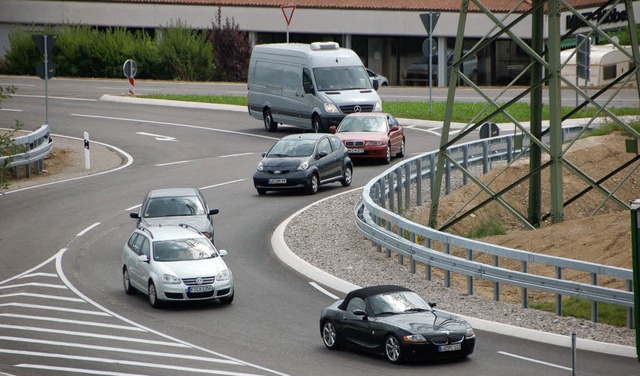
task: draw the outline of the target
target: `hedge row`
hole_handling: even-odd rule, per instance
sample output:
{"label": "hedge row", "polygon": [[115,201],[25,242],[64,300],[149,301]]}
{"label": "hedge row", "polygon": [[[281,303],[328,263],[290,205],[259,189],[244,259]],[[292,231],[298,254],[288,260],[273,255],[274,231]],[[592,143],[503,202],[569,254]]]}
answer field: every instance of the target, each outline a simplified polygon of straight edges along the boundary
{"label": "hedge row", "polygon": [[[55,44],[49,56],[49,61],[55,64],[56,75],[66,77],[123,78],[123,64],[128,59],[133,59],[137,65],[137,78],[196,81],[207,81],[216,76],[212,45],[206,33],[188,28],[184,23],[179,22],[159,30],[154,38],[142,31],[133,32],[124,28],[115,28],[99,29],[86,26],[71,26],[67,25],[38,32],[37,34],[58,35]],[[37,49],[29,31],[23,30],[15,30],[10,33],[10,50],[7,51],[2,69],[3,73],[21,75],[35,75],[37,64],[44,59]]]}

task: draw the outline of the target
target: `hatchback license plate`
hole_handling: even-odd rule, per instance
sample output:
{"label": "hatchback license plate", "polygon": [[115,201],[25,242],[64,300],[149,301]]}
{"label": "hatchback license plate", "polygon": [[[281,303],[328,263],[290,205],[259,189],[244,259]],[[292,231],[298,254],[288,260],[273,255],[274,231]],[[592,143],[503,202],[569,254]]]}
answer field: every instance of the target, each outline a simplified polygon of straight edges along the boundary
{"label": "hatchback license plate", "polygon": [[360,154],[364,153],[364,149],[356,148],[349,148],[348,151],[348,153],[355,154]]}
{"label": "hatchback license plate", "polygon": [[213,290],[213,286],[211,285],[205,285],[201,286],[191,286],[188,288],[188,292],[191,293],[195,293],[208,292]]}
{"label": "hatchback license plate", "polygon": [[287,180],[284,178],[281,178],[277,179],[269,179],[269,184],[286,184]]}
{"label": "hatchback license plate", "polygon": [[461,345],[460,343],[456,343],[458,344],[444,345],[438,346],[438,351],[441,352],[454,351],[461,350]]}

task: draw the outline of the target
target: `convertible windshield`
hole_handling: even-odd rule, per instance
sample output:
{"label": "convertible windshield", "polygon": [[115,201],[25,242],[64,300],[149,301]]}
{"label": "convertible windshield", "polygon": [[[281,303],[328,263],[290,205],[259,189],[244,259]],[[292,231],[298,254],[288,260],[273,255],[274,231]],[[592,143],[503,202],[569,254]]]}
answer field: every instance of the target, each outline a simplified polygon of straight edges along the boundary
{"label": "convertible windshield", "polygon": [[274,145],[268,153],[266,157],[306,157],[310,156],[313,152],[315,144],[315,140],[293,139],[289,140],[281,140]]}
{"label": "convertible windshield", "polygon": [[172,261],[184,261],[213,258],[218,255],[216,251],[208,240],[203,238],[196,238],[192,239],[181,239],[161,241],[154,242],[153,257],[155,261],[167,262]]}
{"label": "convertible windshield", "polygon": [[346,116],[342,121],[337,130],[337,132],[380,132],[387,133],[387,125],[385,119],[381,117],[375,116],[377,117],[352,117]]}
{"label": "convertible windshield", "polygon": [[165,217],[174,216],[181,216],[202,215],[206,214],[203,206],[198,198],[194,196],[187,196],[183,197],[163,197],[150,199],[145,209],[144,214],[145,218]]}
{"label": "convertible windshield", "polygon": [[388,314],[395,314],[409,312],[416,312],[431,311],[431,308],[417,293],[409,291],[403,291],[401,292],[395,292],[377,295],[368,298],[367,303],[372,311],[373,315]]}
{"label": "convertible windshield", "polygon": [[345,90],[368,89],[372,89],[371,82],[363,66],[349,66],[349,67],[321,68],[317,68],[313,69],[317,88],[320,91]]}

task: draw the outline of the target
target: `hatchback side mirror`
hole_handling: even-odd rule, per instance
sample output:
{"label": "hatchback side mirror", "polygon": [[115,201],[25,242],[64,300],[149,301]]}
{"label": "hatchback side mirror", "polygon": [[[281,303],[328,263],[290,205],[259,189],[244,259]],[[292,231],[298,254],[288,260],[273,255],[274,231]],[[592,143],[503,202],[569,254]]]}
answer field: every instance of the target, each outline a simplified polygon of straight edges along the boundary
{"label": "hatchback side mirror", "polygon": [[318,158],[322,158],[327,156],[328,154],[327,152],[323,150],[324,151],[320,151],[318,154]]}

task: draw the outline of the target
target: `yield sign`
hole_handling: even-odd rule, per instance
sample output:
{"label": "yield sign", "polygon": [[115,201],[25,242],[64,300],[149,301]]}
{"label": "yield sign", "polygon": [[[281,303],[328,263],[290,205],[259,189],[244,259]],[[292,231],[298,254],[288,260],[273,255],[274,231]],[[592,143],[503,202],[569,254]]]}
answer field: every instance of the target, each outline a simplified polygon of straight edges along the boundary
{"label": "yield sign", "polygon": [[287,25],[291,25],[290,24],[295,8],[297,7],[294,5],[289,5],[285,6],[281,6],[281,9],[284,15]]}

